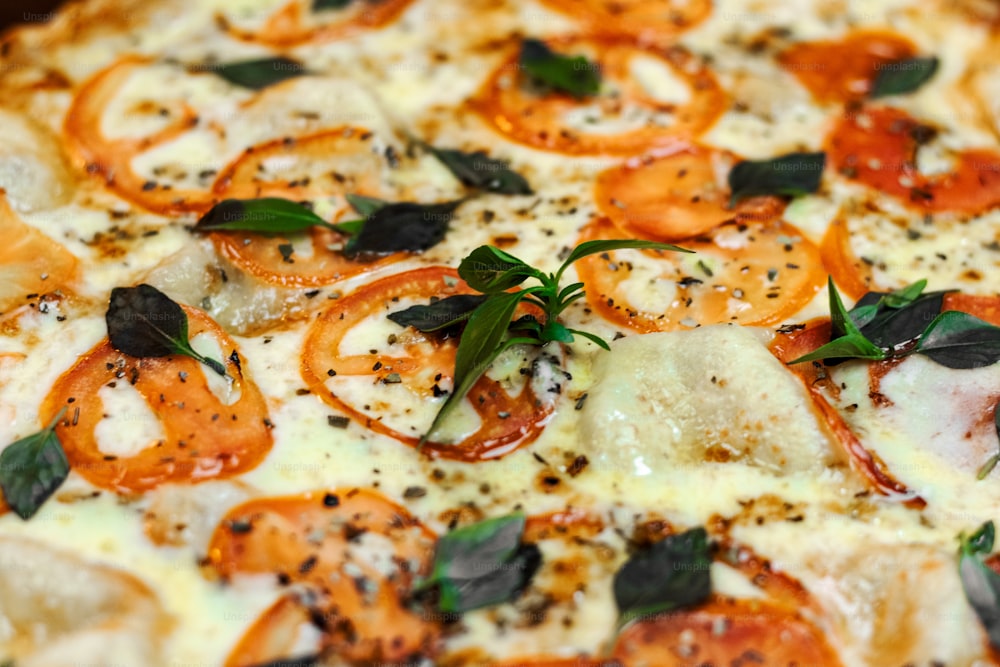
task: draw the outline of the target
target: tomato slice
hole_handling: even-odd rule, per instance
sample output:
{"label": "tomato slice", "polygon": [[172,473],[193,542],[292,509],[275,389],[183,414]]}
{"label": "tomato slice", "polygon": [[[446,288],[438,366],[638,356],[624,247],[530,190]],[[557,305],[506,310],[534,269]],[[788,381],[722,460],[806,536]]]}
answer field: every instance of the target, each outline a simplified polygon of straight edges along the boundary
{"label": "tomato slice", "polygon": [[660,667],[689,667],[693,665],[808,665],[816,667],[839,667],[841,663],[822,632],[795,610],[763,600],[735,599],[714,596],[710,601],[693,609],[676,611],[630,625],[620,632],[612,654],[626,666],[653,665]]}
{"label": "tomato slice", "polygon": [[[225,360],[226,370],[233,379],[233,392],[239,392],[239,398],[229,405],[223,403],[209,387],[205,374],[212,372],[193,359],[182,356],[137,359],[117,351],[105,340],[79,359],[75,365],[58,379],[44,402],[42,412],[49,421],[65,406],[68,414],[55,428],[72,468],[98,487],[122,493],[144,492],[166,482],[194,483],[240,475],[256,467],[269,452],[273,441],[268,424],[268,409],[264,398],[247,372],[231,359]],[[108,456],[99,449],[95,431],[106,410],[98,392],[105,384],[131,382],[161,424],[165,437],[130,456]],[[204,332],[217,340],[223,350],[236,350],[236,345],[220,327],[201,311],[185,307],[192,337]]]}
{"label": "tomato slice", "polygon": [[[240,198],[280,197],[296,200],[329,197],[347,192],[379,197],[383,195],[383,187],[377,175],[383,166],[371,147],[372,133],[360,127],[339,127],[296,139],[278,139],[251,147],[222,171],[212,188],[217,198]],[[244,271],[270,284],[282,287],[317,287],[372,270],[403,258],[406,254],[400,253],[375,261],[357,261],[346,258],[339,250],[348,238],[331,230],[316,227],[294,237],[238,232],[218,232],[210,234],[218,252]],[[335,219],[349,215],[349,204],[339,195]],[[273,174],[274,165],[279,165],[283,173]],[[313,174],[322,174],[323,178],[314,178]]]}
{"label": "tomato slice", "polygon": [[293,655],[301,628],[311,622],[309,610],[298,596],[288,595],[282,597],[264,612],[250,627],[227,657],[224,667],[247,667],[275,662]]}
{"label": "tomato slice", "polygon": [[913,42],[901,35],[889,31],[859,30],[837,40],[824,40],[794,44],[779,55],[779,63],[807,88],[816,100],[825,103],[849,102],[863,100],[869,95],[874,81],[883,65],[895,61],[912,57],[918,52]]}
{"label": "tomato slice", "polygon": [[12,309],[24,304],[27,296],[51,292],[69,286],[78,274],[78,262],[75,256],[54,240],[25,222],[12,210],[6,197],[0,194],[0,223],[3,227],[6,240],[0,250],[0,313],[6,314]]}
{"label": "tomato slice", "polygon": [[829,135],[827,141],[827,151],[830,162],[842,175],[865,184],[874,189],[897,198],[913,208],[931,212],[946,211],[976,215],[1000,205],[1000,153],[987,149],[966,150],[956,153],[954,172],[927,177],[916,169],[916,156],[924,130],[918,120],[901,110],[890,107],[865,107],[856,113],[846,114]]}
{"label": "tomato slice", "polygon": [[[840,414],[827,399],[824,390],[830,390],[836,397],[840,389],[829,380],[820,367],[809,362],[789,366],[790,370],[800,378],[812,398],[815,408],[834,437],[844,450],[853,466],[872,487],[879,494],[902,501],[909,506],[915,508],[922,508],[926,503],[892,475],[885,463],[873,452],[865,448]],[[784,333],[778,333],[770,347],[772,353],[785,364],[818,348],[830,340],[831,326],[829,318],[819,318],[806,324],[804,328]]]}
{"label": "tomato slice", "polygon": [[597,176],[594,192],[598,209],[626,234],[664,241],[678,241],[707,232],[721,223],[732,220],[742,223],[769,220],[779,216],[785,207],[784,201],[776,197],[753,197],[739,202],[733,210],[728,207],[730,194],[725,176],[739,158],[731,153],[692,144],[678,147],[675,152],[655,157],[633,158],[622,165],[603,172]]}
{"label": "tomato slice", "polygon": [[850,233],[847,220],[839,217],[830,223],[821,242],[820,251],[824,267],[833,278],[839,289],[851,299],[856,301],[869,291],[888,291],[875,284],[871,267],[855,255],[850,243]]}
{"label": "tomato slice", "polygon": [[211,203],[211,196],[206,191],[165,189],[160,187],[148,188],[147,181],[133,170],[131,164],[134,157],[156,146],[174,139],[197,124],[197,114],[185,103],[180,103],[175,120],[152,136],[108,139],[101,128],[104,111],[127,81],[139,70],[152,62],[148,57],[126,56],[100,71],[84,83],[74,98],[67,113],[64,127],[70,145],[75,152],[81,165],[87,172],[103,177],[107,187],[125,199],[161,215],[175,215],[207,208]]}
{"label": "tomato slice", "polygon": [[[435,650],[440,631],[437,624],[408,608],[405,603],[415,577],[427,572],[434,549],[435,535],[402,507],[373,490],[357,488],[251,500],[229,511],[213,534],[208,551],[209,565],[227,581],[239,575],[274,574],[282,581],[304,586],[315,595],[310,618],[320,620],[324,647],[350,662],[399,662],[414,654],[428,655]],[[239,643],[228,664],[253,657],[259,663],[284,647],[282,638],[296,619],[294,604],[285,602],[280,616],[270,620],[266,613]],[[366,535],[377,536],[377,553],[366,540]]]}
{"label": "tomato slice", "polygon": [[[548,45],[555,51],[569,54],[584,53],[600,67],[605,88],[615,88],[618,94],[580,100],[558,93],[542,93],[526,90],[524,76],[519,76],[518,54],[516,50],[495,70],[472,102],[472,107],[497,129],[512,140],[538,148],[570,154],[599,154],[632,155],[674,144],[681,138],[694,138],[711,127],[726,107],[726,95],[711,71],[686,51],[676,48],[665,51],[636,45],[633,41],[607,38],[549,40]],[[631,64],[641,56],[669,70],[672,75],[687,85],[691,99],[681,104],[659,100],[647,90],[632,73]],[[647,120],[623,131],[611,132],[590,131],[588,122],[570,120],[574,116],[590,118],[595,115],[607,116],[619,123],[632,116],[645,116]]]}
{"label": "tomato slice", "polygon": [[306,17],[303,10],[305,3],[300,0],[292,0],[270,16],[260,30],[244,30],[235,26],[223,15],[217,15],[218,23],[230,36],[243,41],[260,43],[275,48],[285,48],[307,43],[316,43],[347,37],[364,30],[374,29],[392,22],[411,4],[412,0],[380,0],[376,2],[354,2],[337,12],[337,19],[331,22],[319,22]]}
{"label": "tomato slice", "polygon": [[[640,332],[677,330],[702,325],[733,322],[741,325],[764,326],[780,322],[797,312],[820,290],[825,278],[817,249],[798,229],[780,220],[745,224],[727,223],[681,244],[697,254],[643,252],[643,264],[619,260],[619,253],[606,253],[581,260],[577,265],[580,277],[584,281],[591,307],[607,319]],[[597,219],[584,229],[581,241],[623,237],[607,219]],[[647,300],[643,306],[634,305],[639,296]]]}
{"label": "tomato slice", "polygon": [[[371,318],[382,318],[388,313],[402,308],[398,303],[403,299],[414,299],[426,303],[430,298],[473,293],[451,268],[427,267],[383,278],[360,288],[351,294],[335,301],[333,306],[320,315],[307,333],[302,359],[301,371],[306,384],[330,406],[349,415],[372,430],[413,446],[418,445],[420,432],[404,433],[382,422],[379,413],[390,408],[390,403],[361,407],[346,393],[330,385],[345,376],[371,376],[374,382],[384,384],[393,375],[393,391],[404,391],[426,402],[442,394],[438,384],[450,378],[454,364],[456,344],[453,339],[445,340],[401,329],[391,355],[379,353],[342,354],[341,345],[354,327]],[[516,395],[509,394],[503,383],[483,375],[466,397],[481,421],[476,431],[457,444],[427,441],[421,450],[430,455],[471,462],[497,458],[533,441],[541,431],[551,414],[551,404],[537,398],[529,383]]]}
{"label": "tomato slice", "polygon": [[711,0],[613,0],[543,0],[544,3],[583,22],[590,33],[601,34],[626,35],[647,41],[651,38],[669,38],[704,21],[712,12]]}

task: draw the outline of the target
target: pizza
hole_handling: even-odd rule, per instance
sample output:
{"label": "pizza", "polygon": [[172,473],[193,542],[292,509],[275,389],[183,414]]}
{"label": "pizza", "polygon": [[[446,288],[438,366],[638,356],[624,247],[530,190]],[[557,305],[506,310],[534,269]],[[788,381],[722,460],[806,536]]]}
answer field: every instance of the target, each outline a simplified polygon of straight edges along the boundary
{"label": "pizza", "polygon": [[67,4],[47,23],[14,27],[0,38],[0,273],[0,664],[10,667],[363,665],[960,667],[1000,664],[1000,561],[993,545],[1000,504],[1000,7],[994,1],[702,0],[83,0]]}

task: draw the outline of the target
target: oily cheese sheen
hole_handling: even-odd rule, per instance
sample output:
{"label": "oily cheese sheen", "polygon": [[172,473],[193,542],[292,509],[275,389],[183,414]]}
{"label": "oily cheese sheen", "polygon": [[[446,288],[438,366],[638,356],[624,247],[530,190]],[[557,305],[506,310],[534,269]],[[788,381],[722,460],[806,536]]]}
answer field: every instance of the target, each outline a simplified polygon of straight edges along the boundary
{"label": "oily cheese sheen", "polygon": [[[808,665],[818,667],[976,667],[1000,664],[1000,618],[992,540],[967,537],[1000,516],[997,403],[1000,399],[1000,106],[1000,11],[989,0],[622,0],[78,0],[44,23],[21,26],[0,35],[0,478],[0,664],[4,667],[261,667],[269,665],[580,666]],[[875,302],[896,324],[878,323],[883,358],[790,363],[846,332],[829,286],[849,305]],[[112,290],[145,284],[178,306],[186,322],[179,340],[161,338],[176,321],[164,308],[120,314],[129,342],[112,347],[106,317]],[[505,252],[537,270],[520,283],[505,273],[487,306],[524,287],[533,295],[498,318],[450,309],[516,263]],[[938,357],[920,348],[940,311],[959,311],[968,330],[937,333]],[[749,183],[731,183],[734,165],[792,155]],[[944,295],[870,297],[921,282]],[[537,278],[557,273],[563,301],[556,310]],[[995,587],[975,589],[959,559]],[[624,246],[630,238],[693,250]],[[580,243],[598,250],[562,268]],[[487,355],[507,337],[521,338],[495,357]],[[415,325],[414,305],[436,326]],[[918,312],[911,297],[940,305]]]}

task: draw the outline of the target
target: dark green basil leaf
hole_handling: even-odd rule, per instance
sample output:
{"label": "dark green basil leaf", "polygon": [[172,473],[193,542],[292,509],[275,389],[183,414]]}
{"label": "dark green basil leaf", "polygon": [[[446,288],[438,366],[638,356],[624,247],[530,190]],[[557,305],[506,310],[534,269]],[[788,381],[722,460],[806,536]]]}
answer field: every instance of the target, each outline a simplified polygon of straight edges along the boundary
{"label": "dark green basil leaf", "polygon": [[534,546],[521,543],[525,524],[524,514],[513,514],[484,521],[455,530],[442,536],[437,542],[431,574],[427,581],[421,583],[421,589],[432,585],[437,588],[439,595],[437,604],[440,611],[447,613],[463,613],[470,610],[502,603],[514,598],[525,588],[541,563],[540,551]]}
{"label": "dark green basil leaf", "polygon": [[292,59],[278,56],[277,57],[257,59],[226,63],[197,66],[197,69],[208,70],[235,85],[255,90],[259,90],[291,78],[302,76],[308,72],[302,63]]}
{"label": "dark green basil leaf", "polygon": [[599,67],[582,56],[566,56],[555,53],[543,41],[528,38],[523,40],[519,60],[520,66],[532,77],[556,91],[570,94],[576,98],[595,95],[599,92],[601,79]]}
{"label": "dark green basil leaf", "polygon": [[614,576],[613,589],[621,626],[636,618],[697,604],[707,599],[711,592],[710,569],[711,560],[706,530],[700,527],[678,534],[672,535],[633,555]]}
{"label": "dark green basil leaf", "polygon": [[731,193],[730,206],[748,197],[763,195],[775,195],[796,197],[814,192],[819,188],[825,163],[825,152],[801,153],[796,152],[768,160],[738,162],[729,172],[728,183]]}
{"label": "dark green basil leaf", "polygon": [[467,295],[463,294],[445,298],[426,305],[416,305],[403,310],[390,313],[387,318],[403,327],[412,327],[422,332],[434,332],[458,324],[468,319],[471,313],[488,298],[484,295]]}
{"label": "dark green basil leaf", "polygon": [[346,244],[343,253],[347,258],[369,260],[402,251],[417,252],[427,250],[443,240],[454,212],[463,200],[437,204],[420,204],[407,202],[388,204],[380,208],[370,215],[360,231]]}
{"label": "dark green basil leaf", "polygon": [[227,376],[223,363],[200,355],[191,347],[188,338],[188,324],[187,317],[182,308],[159,290],[147,284],[141,284],[134,287],[117,287],[112,290],[106,317],[109,339],[115,350],[137,357],[160,357],[179,354],[191,357],[208,366],[222,376]]}
{"label": "dark green basil leaf", "polygon": [[350,5],[353,0],[313,0],[312,5],[313,12],[331,9],[342,9]]}
{"label": "dark green basil leaf", "polygon": [[465,185],[501,194],[528,195],[534,194],[525,178],[510,169],[506,161],[490,158],[483,150],[470,153],[449,149],[438,149],[428,146],[429,150],[441,162]]}
{"label": "dark green basil leaf", "polygon": [[920,296],[902,308],[882,308],[860,331],[877,346],[890,350],[901,344],[918,338],[939,314],[943,303],[944,292],[934,292]]}
{"label": "dark green basil leaf", "polygon": [[920,339],[916,352],[926,356],[936,362],[949,368],[964,369],[976,368],[991,365],[1000,360],[1000,329],[972,315],[958,311],[946,311],[938,316],[927,328]]}
{"label": "dark green basil leaf", "polygon": [[879,71],[873,83],[869,94],[870,98],[876,98],[913,92],[933,77],[937,70],[939,62],[937,57],[915,57],[909,59],[899,60],[879,65]]}
{"label": "dark green basil leaf", "polygon": [[64,407],[46,428],[39,432],[21,439],[7,446],[0,454],[0,488],[6,502],[22,520],[29,520],[65,480],[70,470],[69,463],[54,429],[59,420],[63,418],[66,411]]}
{"label": "dark green basil leaf", "polygon": [[529,294],[532,290],[522,290],[514,293],[502,292],[490,294],[487,299],[474,310],[468,320],[457,349],[453,379],[454,388],[437,414],[431,426],[421,440],[421,444],[429,438],[447,415],[464,397],[472,386],[496,358],[503,349],[501,344],[507,331],[518,303]]}
{"label": "dark green basil leaf", "polygon": [[268,234],[291,234],[303,231],[313,226],[331,226],[303,204],[280,198],[261,198],[247,200],[227,199],[214,206],[200,218],[194,227],[195,231],[205,232],[218,231],[241,231]]}
{"label": "dark green basil leaf", "polygon": [[505,291],[520,284],[529,277],[538,277],[542,274],[518,258],[493,246],[484,245],[475,249],[461,261],[458,270],[459,275],[472,288],[484,293]]}
{"label": "dark green basil leaf", "polygon": [[968,601],[975,611],[987,633],[991,646],[1000,649],[1000,576],[985,564],[984,558],[993,549],[994,535],[993,521],[989,521],[970,537],[960,536],[960,553],[959,572],[964,592]]}

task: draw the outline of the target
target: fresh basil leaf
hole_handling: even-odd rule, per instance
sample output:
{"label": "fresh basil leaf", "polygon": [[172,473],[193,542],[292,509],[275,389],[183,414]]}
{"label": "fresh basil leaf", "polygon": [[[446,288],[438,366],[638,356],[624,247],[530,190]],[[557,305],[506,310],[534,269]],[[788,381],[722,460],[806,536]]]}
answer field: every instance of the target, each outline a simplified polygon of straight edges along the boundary
{"label": "fresh basil leaf", "polygon": [[923,292],[927,284],[927,279],[922,279],[914,283],[884,295],[881,300],[886,307],[897,309],[906,307],[916,300]]}
{"label": "fresh basil leaf", "polygon": [[514,293],[505,292],[493,293],[473,311],[468,320],[457,349],[453,379],[454,388],[437,414],[431,426],[421,439],[421,445],[436,430],[446,416],[464,397],[472,386],[496,358],[502,349],[501,344],[510,324],[516,307],[533,290],[522,290]]}
{"label": "fresh basil leaf", "polygon": [[541,273],[518,258],[493,246],[485,245],[477,248],[462,260],[458,269],[459,276],[472,288],[485,293],[506,291],[520,284],[529,277],[539,277]]}
{"label": "fresh basil leaf", "polygon": [[935,292],[922,295],[901,308],[882,308],[860,331],[878,347],[890,350],[901,344],[915,339],[920,336],[941,311],[944,292]]}
{"label": "fresh basil leaf", "polygon": [[711,592],[710,567],[711,561],[706,530],[700,527],[678,534],[672,535],[633,555],[616,574],[613,581],[613,590],[621,625],[638,618],[697,604],[707,599]]}
{"label": "fresh basil leaf", "polygon": [[545,342],[554,342],[569,343],[573,342],[574,338],[572,331],[555,319],[549,319],[542,328],[541,333],[541,339]]}
{"label": "fresh basil leaf", "polygon": [[345,197],[348,202],[355,210],[360,215],[367,218],[372,215],[377,211],[390,203],[377,198],[353,194],[346,194]]}
{"label": "fresh basil leaf", "polygon": [[541,563],[541,556],[536,546],[521,543],[526,522],[524,515],[519,513],[484,521],[452,531],[439,538],[435,551],[434,561],[429,579],[421,584],[421,589],[433,585],[439,592],[437,604],[440,611],[447,613],[460,613],[505,602],[514,598],[526,587]]}
{"label": "fresh basil leaf", "polygon": [[916,90],[933,77],[938,68],[939,62],[938,57],[917,57],[890,62],[880,65],[878,74],[873,82],[869,97],[876,98],[909,93]]}
{"label": "fresh basil leaf", "polygon": [[314,12],[332,9],[342,9],[350,5],[353,0],[313,0],[312,5],[312,9]]}
{"label": "fresh basil leaf", "polygon": [[451,149],[439,149],[428,146],[432,154],[443,164],[466,186],[482,189],[500,194],[527,195],[534,193],[524,177],[510,169],[506,161],[491,158],[483,151],[468,153]]}
{"label": "fresh basil leaf", "polygon": [[622,249],[650,249],[689,253],[695,252],[670,244],[650,241],[631,239],[615,239],[613,240],[601,240],[587,241],[576,246],[566,258],[555,275],[557,282],[567,268],[575,262],[590,255]]}
{"label": "fresh basil leaf", "polygon": [[991,646],[1000,649],[1000,576],[985,564],[984,557],[992,550],[994,539],[994,526],[991,520],[985,524],[969,538],[961,536],[959,571],[961,581],[966,598],[974,610],[987,633]]}
{"label": "fresh basil leaf", "polygon": [[832,277],[828,277],[829,305],[831,316],[831,341],[812,352],[788,362],[789,365],[806,362],[830,359],[839,359],[856,358],[874,360],[881,360],[887,356],[884,350],[870,341],[860,330],[847,310],[833,281]]}
{"label": "fresh basil leaf", "polygon": [[606,351],[610,351],[610,346],[604,339],[592,333],[575,329],[568,329],[572,334],[581,336],[591,341]]}
{"label": "fresh basil leaf", "polygon": [[255,90],[259,90],[292,78],[304,75],[307,71],[304,65],[298,61],[280,56],[275,57],[256,59],[226,63],[198,66],[199,69],[209,70],[220,77],[235,85]]}
{"label": "fresh basil leaf", "polygon": [[197,353],[191,346],[188,337],[188,324],[187,317],[182,308],[159,290],[147,284],[141,284],[134,287],[117,287],[112,290],[106,315],[106,322],[110,344],[118,351],[137,357],[160,357],[178,354],[188,356],[208,366],[220,375],[227,376],[225,366],[220,362]]}
{"label": "fresh basil leaf", "polygon": [[923,355],[940,364],[950,368],[961,369],[977,368],[991,365],[1000,360],[1000,329],[972,315],[958,311],[946,311],[932,321],[921,337],[915,352]]}
{"label": "fresh basil leaf", "polygon": [[817,191],[821,182],[825,161],[825,153],[821,152],[808,153],[796,152],[768,160],[738,162],[729,172],[728,183],[731,192],[730,207],[748,197],[763,195],[775,195],[796,197]]}
{"label": "fresh basil leaf", "polygon": [[200,218],[194,227],[195,231],[205,232],[220,231],[240,231],[267,234],[291,234],[304,231],[313,226],[331,226],[303,204],[280,198],[243,199],[227,199],[214,206]]}
{"label": "fresh basil leaf", "polygon": [[583,56],[566,56],[555,53],[542,41],[530,38],[523,40],[519,60],[520,67],[536,80],[548,86],[555,91],[569,94],[578,99],[583,97],[595,95],[599,92],[601,79],[598,65],[589,61]]}
{"label": "fresh basil leaf", "polygon": [[64,451],[55,431],[55,427],[67,409],[63,408],[47,426],[39,432],[21,439],[7,446],[0,454],[0,486],[5,501],[22,520],[29,520],[53,493],[58,489],[68,476],[70,467]]}
{"label": "fresh basil leaf", "polygon": [[406,202],[387,204],[370,215],[360,231],[346,244],[342,254],[352,259],[371,260],[397,252],[420,252],[428,249],[443,240],[454,212],[463,200],[429,205]]}
{"label": "fresh basil leaf", "polygon": [[422,332],[431,332],[441,330],[467,320],[473,311],[486,300],[487,296],[483,295],[468,295],[462,294],[441,299],[428,305],[416,305],[403,310],[390,313],[387,318],[403,327],[412,327]]}

